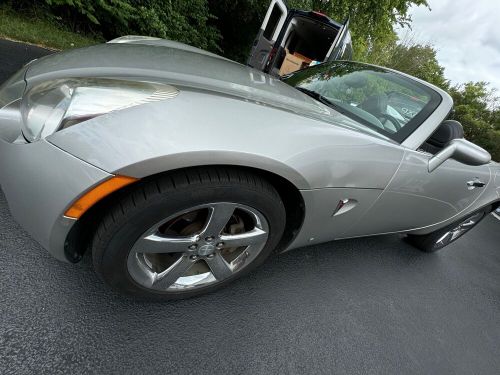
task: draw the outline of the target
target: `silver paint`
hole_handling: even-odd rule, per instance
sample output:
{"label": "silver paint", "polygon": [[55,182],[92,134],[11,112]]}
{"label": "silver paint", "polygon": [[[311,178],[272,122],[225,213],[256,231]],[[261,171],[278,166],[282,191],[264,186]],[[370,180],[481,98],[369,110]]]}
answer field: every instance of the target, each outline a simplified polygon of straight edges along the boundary
{"label": "silver paint", "polygon": [[[404,150],[393,143],[369,136],[349,128],[350,120],[339,114],[333,115],[340,125],[333,125],[254,103],[201,92],[182,90],[176,99],[115,112],[66,129],[47,138],[51,143],[104,170],[140,178],[164,171],[197,165],[231,164],[255,167],[273,172],[290,180],[300,189],[340,187],[384,188],[401,161]],[[233,120],[230,113],[238,113],[238,118]],[[144,110],[148,111],[148,116],[144,117]],[[185,121],[189,121],[190,126],[185,126]]]}
{"label": "silver paint", "polygon": [[0,139],[0,181],[11,212],[15,219],[22,224],[23,228],[44,247],[48,249],[57,259],[66,260],[64,253],[64,241],[74,222],[62,216],[72,202],[83,192],[90,188],[97,182],[109,178],[109,174],[61,150],[44,140],[29,144],[13,144]]}
{"label": "silver paint", "polygon": [[[261,169],[283,177],[299,189],[305,203],[305,217],[301,229],[288,249],[341,238],[395,232],[429,233],[500,199],[500,168],[498,164],[471,166],[449,159],[432,172],[427,171],[431,155],[417,150],[448,114],[453,105],[449,95],[430,85],[443,97],[440,106],[400,145],[263,73],[192,47],[155,40],[138,39],[124,43],[105,44],[57,54],[39,59],[13,76],[0,90],[0,107],[18,101],[26,87],[23,78],[26,71],[28,89],[42,82],[59,79],[88,77],[136,80],[170,84],[179,90],[179,95],[174,99],[121,110],[97,117],[56,133],[41,141],[29,144],[23,141],[16,104],[0,111],[0,180],[14,217],[45,247],[59,259],[64,260],[64,240],[74,221],[63,218],[63,214],[69,205],[89,188],[116,173],[141,177],[184,167],[217,164],[237,165]],[[358,201],[355,207],[339,215],[333,215],[340,201],[346,199]],[[478,177],[486,186],[469,191],[466,182]]]}

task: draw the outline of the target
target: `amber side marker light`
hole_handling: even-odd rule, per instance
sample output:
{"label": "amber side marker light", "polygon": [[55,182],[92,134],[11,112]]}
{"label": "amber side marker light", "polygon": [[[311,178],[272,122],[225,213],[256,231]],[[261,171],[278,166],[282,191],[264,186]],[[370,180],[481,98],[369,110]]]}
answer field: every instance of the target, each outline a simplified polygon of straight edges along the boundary
{"label": "amber side marker light", "polygon": [[96,203],[110,194],[115,191],[138,180],[137,178],[122,176],[115,176],[106,180],[88,191],[71,205],[71,207],[65,212],[64,216],[75,219],[79,218],[90,208]]}

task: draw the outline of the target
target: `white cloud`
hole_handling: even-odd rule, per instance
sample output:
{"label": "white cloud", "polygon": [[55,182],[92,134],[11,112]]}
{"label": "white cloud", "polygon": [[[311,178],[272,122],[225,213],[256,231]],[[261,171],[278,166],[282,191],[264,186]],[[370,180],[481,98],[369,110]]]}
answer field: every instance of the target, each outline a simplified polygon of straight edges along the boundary
{"label": "white cloud", "polygon": [[[485,81],[490,82],[491,86],[500,91],[500,0],[429,0],[430,10],[425,7],[413,7],[410,12],[413,21],[411,34],[415,40],[421,43],[431,43],[437,50],[438,62],[445,67],[445,76],[454,83],[461,83],[471,81]],[[407,28],[397,30],[400,37],[404,38],[409,29]]]}

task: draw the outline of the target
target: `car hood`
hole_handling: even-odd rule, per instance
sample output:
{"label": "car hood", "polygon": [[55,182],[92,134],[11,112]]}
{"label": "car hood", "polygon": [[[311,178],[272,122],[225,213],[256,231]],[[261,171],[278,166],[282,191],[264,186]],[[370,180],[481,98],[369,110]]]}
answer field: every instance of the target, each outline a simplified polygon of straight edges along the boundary
{"label": "car hood", "polygon": [[162,40],[146,39],[135,39],[122,42],[117,41],[110,43],[62,52],[41,58],[30,65],[25,77],[29,87],[45,81],[73,77],[100,77],[148,80],[168,83],[181,89],[186,88],[199,90],[242,99],[292,112],[302,116],[316,119],[367,133],[386,139],[374,131],[355,122],[275,78],[256,70],[214,54],[180,43]]}
{"label": "car hood", "polygon": [[110,43],[59,53],[42,58],[31,65],[26,76],[28,83],[41,80],[56,79],[63,77],[101,76],[106,77],[131,77],[166,81],[175,85],[219,92],[286,108],[293,106],[302,110],[322,113],[326,111],[324,106],[280,81],[268,75],[232,61],[193,47],[187,49],[161,44],[152,45],[150,40],[149,44],[137,43]]}

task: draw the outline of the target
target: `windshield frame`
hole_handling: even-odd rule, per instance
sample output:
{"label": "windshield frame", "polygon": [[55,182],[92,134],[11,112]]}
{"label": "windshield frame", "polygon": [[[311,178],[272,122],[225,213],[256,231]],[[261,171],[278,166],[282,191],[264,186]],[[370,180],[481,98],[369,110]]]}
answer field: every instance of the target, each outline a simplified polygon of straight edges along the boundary
{"label": "windshield frame", "polygon": [[400,144],[404,142],[409,137],[435,112],[442,102],[443,98],[438,91],[415,78],[397,71],[369,64],[344,60],[338,60],[327,62],[305,68],[290,74],[282,77],[282,81],[295,88],[302,81],[322,68],[328,69],[333,65],[341,63],[348,64],[371,71],[388,73],[396,75],[399,80],[407,81],[430,96],[427,104],[396,133],[392,133],[378,127],[367,120],[333,103],[327,104],[316,98],[312,98],[319,101],[345,116],[375,131]]}

